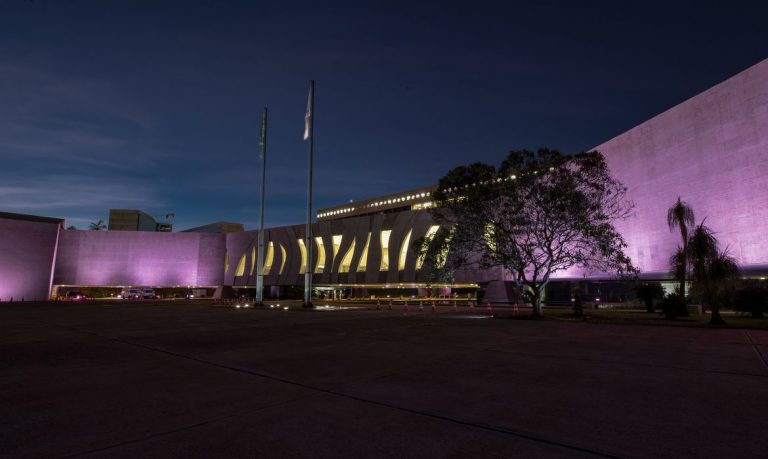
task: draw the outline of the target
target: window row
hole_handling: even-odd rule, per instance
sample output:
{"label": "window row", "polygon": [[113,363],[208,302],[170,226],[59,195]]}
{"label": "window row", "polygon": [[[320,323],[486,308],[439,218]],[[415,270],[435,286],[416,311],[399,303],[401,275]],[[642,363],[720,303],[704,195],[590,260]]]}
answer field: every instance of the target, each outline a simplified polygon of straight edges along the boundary
{"label": "window row", "polygon": [[[316,255],[315,274],[324,273],[329,266],[334,266],[342,244],[342,235],[332,235],[329,254],[322,237],[314,237]],[[368,232],[361,254],[356,267],[352,266],[357,241],[355,237],[340,258],[338,273],[359,272],[364,272],[368,269],[369,249],[373,233]],[[379,271],[389,271],[391,230],[381,230],[378,239],[381,256],[379,266]],[[400,245],[397,258],[397,270],[404,271],[409,247],[411,242],[412,230],[408,230]],[[262,272],[263,276],[272,273],[275,254],[275,244],[271,241],[266,244],[266,252]],[[307,267],[308,254],[304,239],[297,239],[300,255],[300,266],[298,274],[305,274]],[[278,275],[283,275],[287,258],[287,251],[282,244],[276,243],[281,253],[281,261]],[[235,276],[245,276],[246,260],[246,254],[242,254],[239,260],[235,272]],[[251,255],[251,267],[249,275],[253,277],[257,264],[257,248],[252,246]],[[440,225],[431,225],[426,233],[425,238],[432,238],[438,231]],[[421,270],[424,260],[424,255],[417,257],[415,268]],[[229,256],[228,252],[225,256],[225,274],[229,265]]]}

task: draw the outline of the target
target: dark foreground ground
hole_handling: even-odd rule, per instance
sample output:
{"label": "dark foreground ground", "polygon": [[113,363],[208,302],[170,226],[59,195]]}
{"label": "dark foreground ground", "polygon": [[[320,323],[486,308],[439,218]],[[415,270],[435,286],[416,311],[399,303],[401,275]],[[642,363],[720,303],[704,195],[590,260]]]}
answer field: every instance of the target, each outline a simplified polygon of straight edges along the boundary
{"label": "dark foreground ground", "polygon": [[7,457],[412,457],[765,457],[768,452],[768,331],[587,324],[561,321],[500,320],[447,312],[423,314],[366,310],[324,311],[237,310],[200,304],[130,305],[71,304],[44,306],[5,305],[0,310],[0,455]]}

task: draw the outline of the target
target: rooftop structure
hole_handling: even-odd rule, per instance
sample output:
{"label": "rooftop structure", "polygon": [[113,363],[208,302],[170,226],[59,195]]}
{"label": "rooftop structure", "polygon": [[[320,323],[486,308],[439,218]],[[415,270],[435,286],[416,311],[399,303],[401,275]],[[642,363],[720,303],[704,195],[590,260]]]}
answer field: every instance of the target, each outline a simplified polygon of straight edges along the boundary
{"label": "rooftop structure", "polygon": [[421,210],[426,209],[432,206],[432,194],[436,188],[435,186],[429,186],[377,197],[342,205],[318,209],[316,216],[318,221],[339,219],[353,217],[382,213],[395,212],[406,210]]}
{"label": "rooftop structure", "polygon": [[227,233],[244,232],[244,225],[241,223],[230,222],[224,221],[220,221],[180,231],[182,232],[195,232],[218,233]]}
{"label": "rooftop structure", "polygon": [[153,232],[157,231],[166,232],[170,232],[172,228],[171,224],[166,222],[162,223],[158,223],[152,216],[138,209],[110,209],[109,215],[108,228],[109,231],[148,231]]}

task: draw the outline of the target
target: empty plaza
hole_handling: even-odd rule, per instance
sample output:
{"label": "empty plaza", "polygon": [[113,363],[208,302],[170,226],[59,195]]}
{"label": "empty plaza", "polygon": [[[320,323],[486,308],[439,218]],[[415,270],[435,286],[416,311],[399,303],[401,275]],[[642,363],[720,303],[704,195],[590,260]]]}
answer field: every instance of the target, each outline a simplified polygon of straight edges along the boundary
{"label": "empty plaza", "polygon": [[368,305],[359,309],[267,310],[224,308],[205,303],[140,303],[4,304],[0,310],[2,359],[0,452],[16,457],[307,457],[439,456],[444,457],[686,457],[760,457],[768,450],[764,427],[768,386],[768,331],[687,327],[604,325],[561,320],[507,320],[441,307],[437,313],[381,309]]}

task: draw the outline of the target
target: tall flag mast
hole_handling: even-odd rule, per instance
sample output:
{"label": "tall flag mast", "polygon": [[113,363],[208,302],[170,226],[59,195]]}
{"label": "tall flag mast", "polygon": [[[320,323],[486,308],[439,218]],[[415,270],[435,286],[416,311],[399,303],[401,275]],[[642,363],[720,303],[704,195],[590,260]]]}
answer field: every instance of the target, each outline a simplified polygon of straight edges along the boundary
{"label": "tall flag mast", "polygon": [[263,295],[264,281],[263,276],[264,254],[264,214],[266,167],[267,129],[267,107],[264,107],[262,115],[259,139],[259,155],[261,162],[261,184],[259,226],[258,241],[256,291],[255,306],[263,306]]}
{"label": "tall flag mast", "polygon": [[312,308],[312,276],[313,272],[312,253],[312,231],[311,227],[312,219],[312,199],[313,155],[313,121],[314,99],[314,79],[310,83],[309,92],[305,117],[305,127],[303,139],[308,141],[308,193],[307,216],[305,236],[305,245],[307,253],[307,263],[305,267],[305,281],[304,302],[303,307],[308,308]]}

